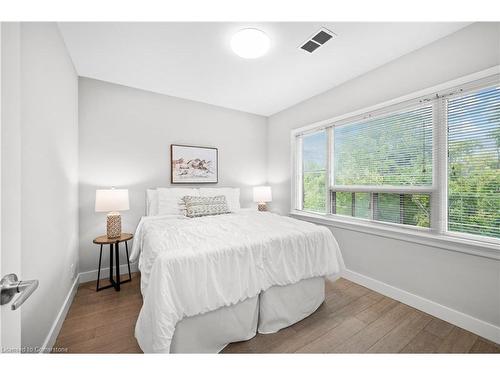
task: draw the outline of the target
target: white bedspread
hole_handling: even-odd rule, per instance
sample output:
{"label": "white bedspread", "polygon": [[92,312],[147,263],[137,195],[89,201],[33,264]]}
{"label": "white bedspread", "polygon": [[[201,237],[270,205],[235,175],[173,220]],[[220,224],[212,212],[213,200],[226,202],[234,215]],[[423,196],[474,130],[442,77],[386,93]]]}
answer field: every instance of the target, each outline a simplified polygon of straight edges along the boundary
{"label": "white bedspread", "polygon": [[141,289],[144,301],[136,326],[135,335],[143,352],[159,352],[168,353],[176,324],[185,317],[193,316],[237,303],[254,296],[274,285],[287,285],[308,278],[333,274],[339,272],[339,263],[337,259],[338,245],[328,228],[290,218],[269,213],[247,212],[190,219],[175,217],[144,217],[139,224],[135,236],[131,260],[139,259],[139,268],[141,272]]}

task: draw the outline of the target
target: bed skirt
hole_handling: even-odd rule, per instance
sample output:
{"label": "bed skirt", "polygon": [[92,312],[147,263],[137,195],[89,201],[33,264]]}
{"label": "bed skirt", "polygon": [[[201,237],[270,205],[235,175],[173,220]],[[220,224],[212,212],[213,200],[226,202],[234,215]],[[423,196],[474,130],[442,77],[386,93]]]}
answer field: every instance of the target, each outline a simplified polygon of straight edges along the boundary
{"label": "bed skirt", "polygon": [[229,342],[244,341],[253,338],[256,334],[259,310],[258,309],[258,296],[246,300],[231,306],[223,307],[207,313],[185,318],[179,322],[176,326],[170,349],[170,353],[219,353]]}
{"label": "bed skirt", "polygon": [[232,342],[245,341],[254,337],[257,331],[261,333],[274,333],[295,323],[305,318],[314,312],[324,300],[324,277],[317,277],[303,280],[297,283],[285,286],[276,286],[270,288],[258,296],[251,298],[234,305],[220,308],[210,312],[182,319],[176,326],[170,349],[170,353],[218,353],[227,345]]}
{"label": "bed skirt", "polygon": [[274,333],[282,329],[294,324],[312,314],[323,302],[325,298],[325,281],[323,277],[316,277],[303,280],[297,283],[284,286],[274,286],[261,293],[259,297],[259,315],[258,332],[264,334]]}

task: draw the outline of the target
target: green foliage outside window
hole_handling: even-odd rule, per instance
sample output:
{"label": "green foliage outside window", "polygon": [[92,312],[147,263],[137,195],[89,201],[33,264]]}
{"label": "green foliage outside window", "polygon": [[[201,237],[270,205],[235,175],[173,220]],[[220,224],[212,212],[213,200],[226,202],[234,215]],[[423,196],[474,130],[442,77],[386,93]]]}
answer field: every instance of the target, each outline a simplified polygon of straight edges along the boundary
{"label": "green foliage outside window", "polygon": [[326,172],[316,172],[314,173],[305,173],[303,182],[304,184],[304,198],[303,205],[305,210],[314,212],[325,213],[326,211]]}

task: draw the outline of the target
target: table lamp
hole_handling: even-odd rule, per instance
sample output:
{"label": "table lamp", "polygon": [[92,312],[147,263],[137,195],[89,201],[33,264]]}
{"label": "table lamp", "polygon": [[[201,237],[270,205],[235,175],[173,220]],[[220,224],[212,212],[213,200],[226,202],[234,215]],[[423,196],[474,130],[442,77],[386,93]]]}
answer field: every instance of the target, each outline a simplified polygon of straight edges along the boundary
{"label": "table lamp", "polygon": [[253,201],[258,203],[258,211],[267,211],[267,207],[266,202],[271,202],[272,200],[272,194],[271,187],[269,186],[258,186],[253,188]]}
{"label": "table lamp", "polygon": [[107,217],[107,238],[117,238],[121,236],[121,217],[119,211],[129,210],[129,197],[127,189],[116,189],[112,188],[110,189],[100,189],[96,190],[95,209],[96,212],[108,212]]}

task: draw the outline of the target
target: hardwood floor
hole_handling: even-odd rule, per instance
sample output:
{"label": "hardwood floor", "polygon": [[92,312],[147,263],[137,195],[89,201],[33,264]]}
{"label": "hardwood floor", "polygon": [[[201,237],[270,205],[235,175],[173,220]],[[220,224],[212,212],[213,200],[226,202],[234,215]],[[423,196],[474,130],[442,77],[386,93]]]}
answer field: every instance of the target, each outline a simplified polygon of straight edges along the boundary
{"label": "hardwood floor", "polygon": [[142,303],[142,297],[140,291],[140,277],[138,273],[133,273],[131,283],[122,284],[120,293],[111,288],[95,292],[95,282],[84,283],[79,286],[77,293],[67,315],[55,344],[55,348],[67,348],[68,353],[140,353],[141,351],[134,337],[134,328]]}
{"label": "hardwood floor", "polygon": [[[229,344],[222,353],[428,353],[500,353],[500,346],[467,331],[344,279],[334,282],[326,281],[326,300],[316,312],[307,318],[274,334],[265,335],[257,334],[252,340]],[[141,353],[134,336],[134,326],[142,304],[142,298],[140,292],[140,274],[134,273],[132,282],[122,285],[122,290],[116,293],[112,288],[95,293],[95,281],[80,285],[77,294],[65,320],[55,345],[56,348],[66,348],[68,353]]]}

